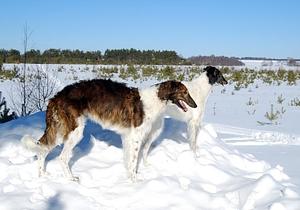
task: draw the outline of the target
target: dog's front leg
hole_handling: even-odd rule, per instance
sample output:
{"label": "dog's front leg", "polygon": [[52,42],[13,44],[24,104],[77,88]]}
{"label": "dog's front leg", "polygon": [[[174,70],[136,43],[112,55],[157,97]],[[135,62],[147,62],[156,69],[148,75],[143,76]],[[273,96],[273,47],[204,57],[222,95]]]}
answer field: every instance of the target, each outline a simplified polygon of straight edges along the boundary
{"label": "dog's front leg", "polygon": [[139,152],[141,147],[141,143],[142,143],[141,139],[136,136],[136,133],[135,135],[131,135],[124,137],[123,141],[124,157],[124,163],[127,170],[128,177],[134,182],[136,182],[137,178],[138,161],[139,157]]}
{"label": "dog's front leg", "polygon": [[191,120],[190,122],[189,120],[188,127],[188,138],[191,150],[193,151],[196,156],[199,156],[198,151],[197,141],[197,137],[200,126],[199,122]]}
{"label": "dog's front leg", "polygon": [[164,118],[160,119],[158,119],[153,125],[151,131],[148,136],[148,138],[146,138],[146,142],[144,144],[142,152],[143,152],[143,160],[145,166],[149,165],[148,161],[147,160],[148,155],[149,151],[150,148],[152,144],[160,134],[162,131],[164,127]]}

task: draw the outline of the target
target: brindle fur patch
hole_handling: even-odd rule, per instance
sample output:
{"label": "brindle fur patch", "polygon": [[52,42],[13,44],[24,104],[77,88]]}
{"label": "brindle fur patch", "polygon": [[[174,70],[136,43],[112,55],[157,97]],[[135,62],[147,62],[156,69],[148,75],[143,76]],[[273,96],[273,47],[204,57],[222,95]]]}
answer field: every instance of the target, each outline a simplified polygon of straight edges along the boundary
{"label": "brindle fur patch", "polygon": [[159,84],[156,85],[159,86],[158,91],[158,97],[162,100],[169,100],[174,97],[175,94],[179,94],[179,92],[182,92],[187,91],[186,87],[179,82],[174,80],[170,80],[170,81],[163,82]]}

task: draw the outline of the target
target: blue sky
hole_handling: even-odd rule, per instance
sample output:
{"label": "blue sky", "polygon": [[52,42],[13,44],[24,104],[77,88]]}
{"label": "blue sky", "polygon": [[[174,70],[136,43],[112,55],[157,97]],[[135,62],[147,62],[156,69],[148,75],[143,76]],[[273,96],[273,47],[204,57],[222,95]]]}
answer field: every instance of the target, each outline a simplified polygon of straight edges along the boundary
{"label": "blue sky", "polygon": [[52,48],[91,50],[99,50],[125,48],[149,49],[162,50],[175,50],[184,57],[196,55],[255,56],[282,58],[291,57],[300,58],[300,0],[209,0],[205,1],[199,0],[138,0],[105,0],[53,0],[49,1],[27,0],[7,0],[1,2],[0,19],[0,48],[11,49],[11,48],[22,49],[23,28],[26,22],[32,33],[28,47],[41,50]]}

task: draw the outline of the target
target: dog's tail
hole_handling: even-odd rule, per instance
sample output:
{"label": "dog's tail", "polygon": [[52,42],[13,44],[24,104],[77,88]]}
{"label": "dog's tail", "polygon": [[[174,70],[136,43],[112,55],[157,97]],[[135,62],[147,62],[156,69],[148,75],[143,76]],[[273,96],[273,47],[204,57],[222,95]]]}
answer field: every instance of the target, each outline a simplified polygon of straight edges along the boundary
{"label": "dog's tail", "polygon": [[28,135],[24,135],[21,140],[22,145],[27,149],[33,152],[37,152],[36,153],[40,151],[40,142],[34,139],[32,136]]}
{"label": "dog's tail", "polygon": [[[21,141],[25,148],[29,150],[34,152],[38,152],[42,150],[49,150],[53,148],[55,144],[56,135],[58,131],[57,131],[63,120],[57,113],[59,109],[56,103],[51,100],[50,100],[48,104],[47,110],[46,113],[46,128],[43,135],[42,136],[39,140],[34,139],[32,136],[28,135],[24,135],[21,140]],[[60,113],[63,115],[64,113],[65,112]]]}

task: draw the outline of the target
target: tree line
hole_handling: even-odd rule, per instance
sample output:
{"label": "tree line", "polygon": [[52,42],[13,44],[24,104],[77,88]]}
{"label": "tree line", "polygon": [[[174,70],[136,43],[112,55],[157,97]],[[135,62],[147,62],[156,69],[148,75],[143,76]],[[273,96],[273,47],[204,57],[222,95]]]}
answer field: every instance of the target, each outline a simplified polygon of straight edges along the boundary
{"label": "tree line", "polygon": [[243,66],[244,64],[243,62],[239,61],[239,59],[234,57],[216,56],[212,55],[210,56],[197,56],[191,57],[188,59],[192,64],[203,65],[212,65],[229,66]]}
{"label": "tree line", "polygon": [[166,50],[159,51],[155,50],[139,50],[131,48],[132,49],[107,49],[103,55],[101,51],[88,51],[64,49],[55,49],[51,48],[43,51],[32,49],[23,54],[19,51],[15,49],[6,50],[4,49],[0,49],[0,68],[2,63],[24,63],[25,59],[27,63],[66,64],[124,64],[135,65],[133,64],[146,65],[190,65],[194,64],[199,65],[209,65],[232,66],[239,66],[244,65],[238,57],[233,57],[217,56],[213,55],[209,56],[194,56],[186,59],[178,55],[176,51]]}
{"label": "tree line", "polygon": [[37,63],[60,64],[155,64],[181,64],[186,60],[182,58],[174,51],[163,50],[163,51],[148,50],[126,49],[108,49],[102,55],[101,51],[89,51],[62,49],[48,49],[42,52],[39,50],[32,49],[23,54],[19,51],[15,49],[6,50],[4,49],[0,49],[0,63],[23,63],[25,59],[27,63]]}

